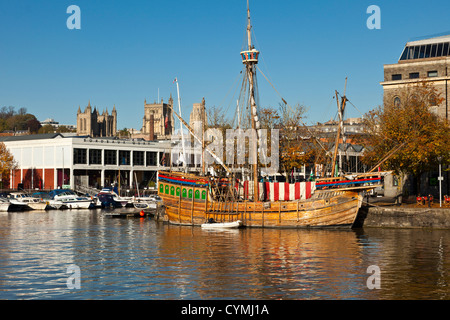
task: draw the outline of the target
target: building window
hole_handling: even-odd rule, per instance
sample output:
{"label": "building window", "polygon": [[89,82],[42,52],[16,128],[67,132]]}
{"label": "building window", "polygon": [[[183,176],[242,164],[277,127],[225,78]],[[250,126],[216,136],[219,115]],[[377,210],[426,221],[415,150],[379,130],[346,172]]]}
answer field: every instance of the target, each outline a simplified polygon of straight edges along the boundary
{"label": "building window", "polygon": [[410,73],[409,76],[410,79],[416,79],[420,77],[420,73],[418,72],[413,72],[415,73]]}
{"label": "building window", "polygon": [[408,58],[409,49],[410,48],[406,47],[403,52],[401,56],[400,60],[407,60]]}
{"label": "building window", "polygon": [[117,165],[117,154],[116,150],[105,150],[105,165]]}
{"label": "building window", "polygon": [[428,71],[428,77],[438,77],[438,71]]}
{"label": "building window", "polygon": [[420,46],[419,53],[419,59],[425,58],[426,46]]}
{"label": "building window", "polygon": [[432,58],[450,55],[450,45],[449,41],[444,43],[440,43],[430,44],[419,46],[409,46],[405,48],[399,60],[423,59],[421,58]]}
{"label": "building window", "polygon": [[144,152],[142,151],[133,151],[133,165],[136,166],[143,166],[144,164]]}
{"label": "building window", "polygon": [[439,103],[437,96],[434,94],[430,94],[430,97],[429,95],[428,100],[429,106],[437,106]]}
{"label": "building window", "polygon": [[395,107],[399,107],[401,103],[401,101],[399,97],[395,97],[394,100],[394,105]]}
{"label": "building window", "polygon": [[399,177],[397,175],[393,175],[393,186],[399,186]]}
{"label": "building window", "polygon": [[431,54],[431,44],[430,44],[426,46],[425,58],[429,58]]}
{"label": "building window", "polygon": [[102,150],[96,149],[90,149],[89,152],[89,164],[92,165],[101,165],[102,163]]}
{"label": "building window", "polygon": [[87,150],[85,149],[76,149],[75,147],[74,152],[73,164],[86,164],[87,162]]}
{"label": "building window", "polygon": [[430,57],[436,57],[437,44],[433,44],[431,49],[431,53]]}
{"label": "building window", "polygon": [[409,98],[409,102],[412,102],[414,105],[414,103],[418,103],[421,102],[421,101],[418,95],[414,94],[412,94]]}
{"label": "building window", "polygon": [[157,166],[157,152],[147,152],[146,163],[147,166]]}
{"label": "building window", "polygon": [[392,79],[393,81],[402,80],[402,75],[400,74],[394,74],[393,76],[392,74]]}
{"label": "building window", "polygon": [[443,48],[443,54],[441,55],[445,56],[448,56],[449,54],[449,43],[444,43]]}
{"label": "building window", "polygon": [[119,165],[130,165],[130,151],[119,151]]}
{"label": "building window", "polygon": [[442,56],[443,46],[443,44],[441,43],[439,44],[438,44],[437,48],[436,57],[438,57]]}

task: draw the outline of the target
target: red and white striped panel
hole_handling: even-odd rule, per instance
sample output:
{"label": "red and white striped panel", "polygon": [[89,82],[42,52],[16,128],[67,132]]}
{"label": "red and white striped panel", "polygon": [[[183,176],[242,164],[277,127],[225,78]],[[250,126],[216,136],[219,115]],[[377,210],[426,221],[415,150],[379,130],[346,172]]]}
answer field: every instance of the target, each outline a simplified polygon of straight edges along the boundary
{"label": "red and white striped panel", "polygon": [[275,201],[284,201],[304,199],[309,199],[315,187],[315,182],[300,182],[289,184],[291,183],[266,182],[266,200]]}
{"label": "red and white striped panel", "polygon": [[[293,183],[266,182],[262,183],[259,183],[259,193],[263,195],[263,190],[265,191],[264,200],[277,201],[284,201],[304,199],[309,199],[311,195],[315,188],[315,182],[301,182]],[[249,193],[253,193],[253,185],[250,186],[249,181],[244,181],[240,187],[237,182],[235,186],[238,191],[240,196],[244,199],[248,199]]]}

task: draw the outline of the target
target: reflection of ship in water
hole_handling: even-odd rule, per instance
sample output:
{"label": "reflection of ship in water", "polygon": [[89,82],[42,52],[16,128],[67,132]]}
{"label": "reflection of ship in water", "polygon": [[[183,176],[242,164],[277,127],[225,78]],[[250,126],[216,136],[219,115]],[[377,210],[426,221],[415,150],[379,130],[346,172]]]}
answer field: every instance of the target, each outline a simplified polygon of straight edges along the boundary
{"label": "reflection of ship in water", "polygon": [[199,298],[206,299],[226,296],[237,299],[275,299],[322,298],[343,299],[352,297],[352,290],[364,290],[367,277],[365,264],[362,258],[364,249],[359,240],[359,236],[355,231],[290,229],[291,230],[267,229],[254,229],[215,231],[166,225],[164,235],[164,246],[159,247],[159,255],[175,257],[172,263],[160,267],[169,270],[177,270],[173,275],[181,280],[176,282],[179,289],[195,291]]}

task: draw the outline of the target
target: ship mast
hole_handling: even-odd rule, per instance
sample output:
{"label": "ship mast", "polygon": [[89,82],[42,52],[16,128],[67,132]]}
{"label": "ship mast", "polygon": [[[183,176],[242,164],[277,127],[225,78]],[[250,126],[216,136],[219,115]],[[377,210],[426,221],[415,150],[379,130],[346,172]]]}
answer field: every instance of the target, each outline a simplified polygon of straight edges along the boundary
{"label": "ship mast", "polygon": [[247,76],[249,83],[249,98],[251,114],[251,120],[252,130],[257,134],[252,136],[257,138],[253,141],[251,149],[254,164],[253,165],[254,193],[254,200],[255,202],[259,201],[259,190],[258,177],[259,177],[257,145],[258,141],[258,137],[257,130],[259,129],[260,125],[257,114],[257,109],[255,97],[255,87],[256,69],[256,65],[258,61],[259,52],[253,47],[251,39],[251,24],[249,4],[249,0],[247,0],[247,18],[248,22],[247,27],[248,48],[249,49],[240,53],[243,60],[243,64],[246,66],[246,70]]}
{"label": "ship mast", "polygon": [[337,172],[335,168],[336,164],[336,160],[338,152],[339,142],[344,125],[343,126],[344,117],[344,113],[347,100],[346,94],[347,78],[345,80],[344,96],[343,96],[340,105],[339,102],[339,96],[337,91],[335,91],[336,99],[338,106],[338,112],[339,120],[336,137],[333,156],[332,165],[332,170],[331,177],[335,177],[336,174],[339,174],[339,169]]}

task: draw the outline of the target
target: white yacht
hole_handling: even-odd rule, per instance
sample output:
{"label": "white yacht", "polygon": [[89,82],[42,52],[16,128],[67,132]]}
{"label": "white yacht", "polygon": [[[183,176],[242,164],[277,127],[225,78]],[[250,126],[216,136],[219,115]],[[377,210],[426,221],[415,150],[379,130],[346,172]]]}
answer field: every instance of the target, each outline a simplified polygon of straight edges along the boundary
{"label": "white yacht", "polygon": [[10,193],[9,198],[10,203],[15,205],[22,206],[27,206],[31,209],[36,210],[46,210],[48,205],[48,202],[32,197],[23,192],[12,192],[14,193]]}
{"label": "white yacht", "polygon": [[93,203],[92,199],[88,197],[80,196],[77,195],[74,191],[70,190],[61,190],[61,192],[58,192],[55,196],[54,194],[53,200],[55,200],[61,202],[67,207],[70,209],[88,209]]}

